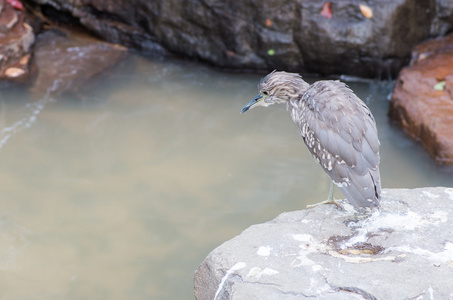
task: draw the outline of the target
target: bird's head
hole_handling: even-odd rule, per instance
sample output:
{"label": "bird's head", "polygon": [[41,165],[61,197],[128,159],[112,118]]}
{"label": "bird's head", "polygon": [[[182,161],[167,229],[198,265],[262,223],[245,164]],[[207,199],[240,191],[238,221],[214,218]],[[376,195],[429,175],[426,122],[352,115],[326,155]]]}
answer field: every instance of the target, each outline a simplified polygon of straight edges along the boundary
{"label": "bird's head", "polygon": [[244,106],[241,112],[242,113],[257,106],[262,106],[266,107],[273,104],[280,103],[287,103],[291,99],[299,98],[308,88],[309,84],[305,82],[299,74],[295,73],[279,72],[273,71],[260,80],[258,87],[259,92],[257,96]]}

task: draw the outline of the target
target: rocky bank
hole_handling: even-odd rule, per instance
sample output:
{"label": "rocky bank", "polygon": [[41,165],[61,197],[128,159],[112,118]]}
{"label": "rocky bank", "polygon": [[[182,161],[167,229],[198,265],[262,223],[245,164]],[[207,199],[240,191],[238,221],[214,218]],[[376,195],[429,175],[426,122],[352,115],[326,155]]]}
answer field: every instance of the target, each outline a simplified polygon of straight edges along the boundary
{"label": "rocky bank", "polygon": [[332,205],[319,206],[313,209],[284,213],[267,223],[252,226],[241,234],[212,251],[203,262],[195,273],[195,296],[197,300],[230,299],[387,299],[453,299],[453,188],[439,188],[401,189],[384,189],[382,195],[382,209],[367,216],[361,216],[349,210],[340,210]]}
{"label": "rocky bank", "polygon": [[443,35],[453,28],[453,2],[437,0],[418,1],[414,0],[398,0],[381,2],[369,0],[335,0],[331,1],[301,0],[246,0],[242,1],[204,0],[154,0],[87,0],[83,1],[63,0],[30,0],[26,2],[40,5],[40,9],[51,18],[61,18],[80,24],[105,40],[153,53],[171,52],[208,62],[220,67],[238,69],[283,69],[289,71],[355,75],[367,77],[383,77],[394,76],[409,60],[411,48],[430,37]]}

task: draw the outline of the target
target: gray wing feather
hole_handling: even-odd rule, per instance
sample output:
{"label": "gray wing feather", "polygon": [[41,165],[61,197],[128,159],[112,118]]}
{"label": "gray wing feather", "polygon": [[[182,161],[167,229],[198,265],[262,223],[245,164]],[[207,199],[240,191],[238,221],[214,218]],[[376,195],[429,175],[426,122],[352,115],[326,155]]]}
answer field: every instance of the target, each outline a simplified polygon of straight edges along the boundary
{"label": "gray wing feather", "polygon": [[[305,120],[312,137],[305,135],[304,140],[310,151],[333,181],[338,185],[350,203],[356,207],[367,207],[378,206],[381,192],[379,168],[379,143],[375,121],[371,113],[364,103],[343,83],[336,81],[317,81],[304,93],[300,105],[304,106],[301,118]],[[301,119],[299,126],[303,123]]]}

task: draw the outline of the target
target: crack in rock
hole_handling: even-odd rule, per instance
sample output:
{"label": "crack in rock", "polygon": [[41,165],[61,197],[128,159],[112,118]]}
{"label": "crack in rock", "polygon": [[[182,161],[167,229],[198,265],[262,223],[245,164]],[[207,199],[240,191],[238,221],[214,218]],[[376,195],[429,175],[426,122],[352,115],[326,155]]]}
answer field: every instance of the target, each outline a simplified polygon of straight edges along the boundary
{"label": "crack in rock", "polygon": [[338,287],[338,290],[349,292],[360,295],[361,296],[365,299],[368,300],[376,300],[378,299],[369,293],[359,288],[355,287]]}

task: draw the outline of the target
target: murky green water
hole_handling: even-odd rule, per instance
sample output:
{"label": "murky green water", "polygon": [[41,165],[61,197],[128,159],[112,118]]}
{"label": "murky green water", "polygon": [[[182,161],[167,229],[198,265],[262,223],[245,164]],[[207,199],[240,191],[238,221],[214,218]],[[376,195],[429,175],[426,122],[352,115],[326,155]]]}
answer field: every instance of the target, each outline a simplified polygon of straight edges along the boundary
{"label": "murky green water", "polygon": [[[282,212],[302,209],[307,204],[324,200],[328,193],[329,183],[325,174],[314,162],[300,139],[297,129],[283,106],[252,110],[243,115],[239,114],[242,106],[256,94],[256,87],[261,75],[222,73],[201,65],[178,61],[149,60],[139,57],[132,57],[104,77],[95,89],[70,97],[27,104],[31,96],[22,88],[1,89],[0,107],[0,299],[193,299],[193,272],[211,250],[253,224],[268,221]],[[369,104],[377,120],[382,146],[381,174],[383,187],[453,186],[453,173],[446,168],[437,167],[424,151],[388,122],[387,113],[391,83],[349,82],[350,87]]]}

